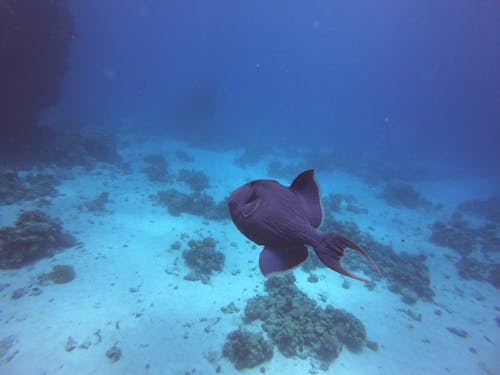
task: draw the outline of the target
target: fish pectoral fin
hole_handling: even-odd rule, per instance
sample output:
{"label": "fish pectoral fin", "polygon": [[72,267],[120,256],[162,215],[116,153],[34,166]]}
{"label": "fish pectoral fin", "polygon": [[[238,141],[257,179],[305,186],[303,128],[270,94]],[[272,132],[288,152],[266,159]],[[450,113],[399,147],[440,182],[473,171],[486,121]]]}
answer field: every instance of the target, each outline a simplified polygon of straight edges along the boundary
{"label": "fish pectoral fin", "polygon": [[263,275],[267,276],[273,274],[283,272],[293,268],[297,266],[307,259],[308,251],[304,245],[298,245],[300,246],[293,247],[279,248],[267,246],[261,251],[259,258],[259,267]]}
{"label": "fish pectoral fin", "polygon": [[250,216],[257,210],[260,205],[260,200],[261,199],[257,198],[245,204],[243,209],[242,213],[245,218]]}

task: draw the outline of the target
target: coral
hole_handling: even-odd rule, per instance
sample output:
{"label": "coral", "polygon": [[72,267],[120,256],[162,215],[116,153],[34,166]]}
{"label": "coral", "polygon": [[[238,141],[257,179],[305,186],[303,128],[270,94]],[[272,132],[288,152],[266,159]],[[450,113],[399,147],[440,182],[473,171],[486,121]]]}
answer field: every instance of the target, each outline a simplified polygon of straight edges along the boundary
{"label": "coral", "polygon": [[487,199],[481,200],[470,200],[462,202],[458,207],[459,210],[466,213],[478,216],[495,223],[500,224],[500,197],[494,196]]}
{"label": "coral", "polygon": [[454,214],[448,222],[436,221],[432,226],[431,231],[430,241],[440,246],[447,247],[454,250],[463,255],[466,255],[472,252],[478,244],[477,231],[466,222],[460,214]]}
{"label": "coral", "polygon": [[116,345],[114,345],[106,351],[106,357],[113,363],[117,361],[121,358],[122,352],[120,348],[115,344]]}
{"label": "coral", "polygon": [[168,163],[164,156],[160,154],[149,154],[143,158],[147,165],[142,169],[150,181],[155,182],[166,182],[171,181],[171,177],[168,172]]}
{"label": "coral", "polygon": [[498,289],[500,289],[500,264],[496,264],[491,267],[488,280],[492,285]]}
{"label": "coral", "polygon": [[410,184],[406,183],[390,183],[385,186],[383,191],[380,196],[384,200],[389,204],[397,207],[402,206],[414,209],[420,206],[429,206],[430,202],[423,198],[418,191],[415,190]]}
{"label": "coral", "polygon": [[186,263],[192,270],[192,272],[184,278],[191,280],[200,280],[205,283],[209,281],[210,275],[214,272],[220,272],[224,266],[225,258],[224,253],[215,250],[216,242],[212,237],[207,237],[200,240],[191,240],[188,242],[189,250],[183,251],[182,255]]}
{"label": "coral", "polygon": [[[326,214],[325,219],[321,230],[341,233],[367,250],[383,272],[376,273],[371,265],[363,260],[359,254],[352,252],[347,256],[342,259],[348,269],[354,271],[361,270],[373,280],[387,279],[392,292],[402,294],[404,302],[408,302],[407,297],[412,294],[428,301],[433,301],[434,293],[430,285],[430,277],[429,270],[425,262],[427,257],[423,255],[412,255],[405,253],[396,253],[390,246],[384,245],[374,240],[370,234],[366,233],[362,233],[354,222],[338,221],[334,220],[330,215]],[[308,263],[309,268],[316,266],[320,266],[320,262]]]}
{"label": "coral", "polygon": [[213,198],[205,193],[198,193],[186,194],[173,189],[158,192],[155,196],[151,196],[152,199],[167,207],[170,214],[176,216],[180,215],[182,213],[186,213],[207,218],[213,220],[224,220],[228,218],[228,212],[226,200],[216,203]]}
{"label": "coral", "polygon": [[248,323],[258,319],[262,321],[262,327],[272,341],[283,355],[287,357],[297,356],[306,357],[308,353],[320,361],[325,369],[337,357],[343,344],[349,349],[355,351],[361,350],[366,340],[366,332],[363,324],[350,313],[328,306],[324,309],[317,306],[316,302],[310,298],[296,287],[294,274],[290,273],[282,276],[274,276],[266,280],[265,287],[268,295],[263,296],[259,295],[248,300],[244,313],[244,320]]}
{"label": "coral", "polygon": [[73,246],[76,241],[73,236],[63,231],[62,227],[60,223],[50,218],[45,214],[38,210],[22,212],[16,220],[14,227],[6,227],[0,228],[0,268],[18,268],[43,257],[51,256],[56,250]]}
{"label": "coral", "polygon": [[340,353],[342,346],[338,338],[334,335],[324,335],[320,337],[318,342],[313,346],[312,350],[316,358],[320,360],[320,362],[325,363],[331,363],[337,358]]}
{"label": "coral", "polygon": [[236,369],[253,368],[269,360],[273,357],[273,347],[268,341],[264,339],[263,335],[259,333],[253,333],[239,329],[228,334],[226,341],[223,347],[223,356],[228,358],[230,362],[232,362]]}
{"label": "coral", "polygon": [[489,274],[489,265],[485,263],[479,261],[471,257],[464,256],[456,264],[456,266],[459,276],[466,280],[470,280],[487,281]]}
{"label": "coral", "polygon": [[200,192],[209,187],[209,178],[204,172],[200,171],[181,169],[178,173],[176,180],[187,184],[192,190],[196,192]]}
{"label": "coral", "polygon": [[60,182],[55,176],[47,174],[29,174],[23,177],[19,175],[16,171],[9,169],[0,167],[0,204],[12,204],[22,200],[29,200],[47,196],[54,196],[58,193],[55,188]]}

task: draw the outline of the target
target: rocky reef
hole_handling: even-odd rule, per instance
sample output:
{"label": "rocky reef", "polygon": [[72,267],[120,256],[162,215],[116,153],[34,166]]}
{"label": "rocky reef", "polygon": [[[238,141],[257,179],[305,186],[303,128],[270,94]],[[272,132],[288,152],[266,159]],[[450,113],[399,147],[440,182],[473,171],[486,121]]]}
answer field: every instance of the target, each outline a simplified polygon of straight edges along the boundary
{"label": "rocky reef", "polygon": [[473,227],[460,213],[454,213],[448,221],[436,221],[432,227],[432,232],[430,237],[430,241],[438,245],[452,249],[463,255],[469,254],[475,250],[478,250],[486,254],[500,251],[500,227],[493,223],[487,223],[477,227]]}
{"label": "rocky reef", "polygon": [[64,231],[60,223],[38,210],[22,212],[16,220],[14,227],[6,227],[0,228],[0,268],[5,269],[19,268],[36,260],[45,257],[50,257],[58,250],[75,245],[76,239],[70,234]]}
{"label": "rocky reef", "polygon": [[481,200],[482,199],[468,200],[463,202],[458,206],[458,210],[465,213],[477,216],[490,221],[497,224],[500,224],[500,196],[493,196],[489,198]]}
{"label": "rocky reef", "polygon": [[448,221],[437,220],[432,226],[429,240],[437,245],[452,249],[463,255],[469,254],[475,250],[478,245],[478,232],[465,220],[461,214],[454,213]]}
{"label": "rocky reef", "polygon": [[192,271],[187,276],[186,274],[185,279],[193,281],[200,280],[204,283],[208,283],[211,275],[215,272],[220,272],[223,268],[225,260],[225,257],[223,253],[216,250],[216,241],[211,237],[206,237],[201,240],[191,240],[188,242],[189,250],[184,250],[182,255],[186,263]]}
{"label": "rocky reef", "polygon": [[413,209],[423,206],[423,207],[432,205],[429,201],[421,196],[421,195],[411,184],[407,183],[400,182],[398,183],[390,183],[386,185],[380,196],[387,203],[392,206],[401,207],[401,206]]}
{"label": "rocky reef", "polygon": [[295,278],[292,272],[284,275],[274,276],[266,280],[265,287],[267,295],[259,295],[248,300],[244,313],[244,320],[249,323],[255,320],[261,320],[263,329],[273,343],[284,356],[305,358],[310,356],[318,360],[322,369],[326,370],[333,360],[337,358],[343,346],[354,352],[361,350],[366,345],[366,330],[361,321],[346,311],[329,306],[322,308],[295,285]]}
{"label": "rocky reef", "polygon": [[191,194],[186,194],[174,189],[169,189],[167,190],[161,191],[150,198],[162,205],[167,207],[170,215],[177,216],[183,213],[185,213],[203,217],[212,220],[224,220],[228,218],[227,202],[223,201],[216,203],[211,196],[203,192],[195,192]]}
{"label": "rocky reef", "polygon": [[223,356],[227,358],[234,366],[238,370],[255,367],[269,360],[273,357],[273,348],[271,343],[265,339],[261,333],[253,333],[242,329],[238,329],[228,334],[226,341],[223,347]]}
{"label": "rocky reef", "polygon": [[[340,221],[336,221],[330,215],[326,215],[321,229],[325,231],[329,231],[341,233],[368,251],[379,267],[382,271],[380,274],[375,271],[371,264],[367,263],[360,255],[352,251],[342,259],[347,268],[353,272],[361,270],[374,281],[380,280],[384,278],[387,279],[389,290],[395,293],[401,294],[402,300],[406,303],[413,304],[420,298],[427,301],[432,301],[434,296],[430,283],[430,276],[428,267],[425,262],[427,256],[423,255],[413,255],[405,253],[396,253],[390,246],[382,244],[377,241],[368,233],[361,232],[359,228],[354,222]],[[314,263],[306,263],[306,267],[310,269],[321,263],[318,261],[314,262],[315,258],[311,257]]]}
{"label": "rocky reef", "polygon": [[209,179],[207,175],[202,171],[198,171],[191,169],[192,170],[184,169],[180,169],[177,175],[177,181],[183,182],[191,188],[195,192],[200,192],[209,187]]}
{"label": "rocky reef", "polygon": [[172,179],[168,172],[168,162],[162,154],[148,154],[143,159],[146,165],[143,170],[149,180],[153,182],[168,182],[172,180]]}
{"label": "rocky reef", "polygon": [[24,200],[30,200],[48,196],[54,197],[58,193],[56,189],[60,182],[58,178],[50,174],[27,174],[23,176],[18,172],[14,170],[0,167],[0,205],[12,204]]}

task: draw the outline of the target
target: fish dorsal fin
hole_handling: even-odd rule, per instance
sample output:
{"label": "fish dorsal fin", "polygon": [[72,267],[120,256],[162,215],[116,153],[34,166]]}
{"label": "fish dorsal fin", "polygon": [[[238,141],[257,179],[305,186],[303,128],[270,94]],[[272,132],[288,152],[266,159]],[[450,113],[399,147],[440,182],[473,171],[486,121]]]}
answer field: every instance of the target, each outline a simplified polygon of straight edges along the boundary
{"label": "fish dorsal fin", "polygon": [[297,176],[291,184],[290,189],[302,197],[305,203],[309,221],[313,227],[318,228],[321,224],[323,217],[323,212],[320,200],[319,188],[314,178],[314,170],[310,169],[303,172]]}

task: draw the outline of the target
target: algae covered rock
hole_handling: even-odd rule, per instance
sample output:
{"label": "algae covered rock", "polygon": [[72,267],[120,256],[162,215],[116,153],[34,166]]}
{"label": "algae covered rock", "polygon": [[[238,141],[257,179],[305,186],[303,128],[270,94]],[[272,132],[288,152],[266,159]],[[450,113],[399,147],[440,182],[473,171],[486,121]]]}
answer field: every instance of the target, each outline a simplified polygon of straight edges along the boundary
{"label": "algae covered rock", "polygon": [[229,359],[238,370],[246,368],[253,368],[269,360],[273,357],[273,346],[259,333],[251,333],[251,332],[239,329],[228,334],[226,342],[223,347],[223,356]]}
{"label": "algae covered rock", "polygon": [[19,215],[13,227],[6,227],[0,228],[0,268],[5,269],[18,268],[43,257],[49,257],[62,248],[74,246],[77,240],[70,234],[64,231],[60,223],[38,210],[24,212]]}
{"label": "algae covered rock", "polygon": [[303,358],[310,356],[319,361],[323,369],[327,369],[330,364],[339,354],[343,346],[354,352],[360,351],[366,344],[366,331],[362,322],[353,315],[343,310],[328,306],[324,308],[319,307],[315,301],[310,298],[295,285],[295,277],[290,273],[285,275],[269,277],[265,284],[267,295],[254,297],[248,300],[244,313],[244,319],[247,324],[255,320],[262,320],[262,327],[272,342],[285,357],[293,357],[297,356]]}
{"label": "algae covered rock", "polygon": [[75,272],[72,266],[68,265],[56,265],[54,266],[53,266],[52,270],[48,275],[51,281],[52,281],[57,284],[62,284],[71,282],[75,277]]}
{"label": "algae covered rock", "polygon": [[213,272],[220,272],[224,266],[225,258],[224,254],[216,250],[216,241],[211,237],[207,237],[200,240],[191,240],[188,242],[189,250],[183,251],[182,255],[187,265],[191,268],[192,272],[185,277],[187,279],[192,281],[196,280],[200,280],[205,283],[207,282]]}

